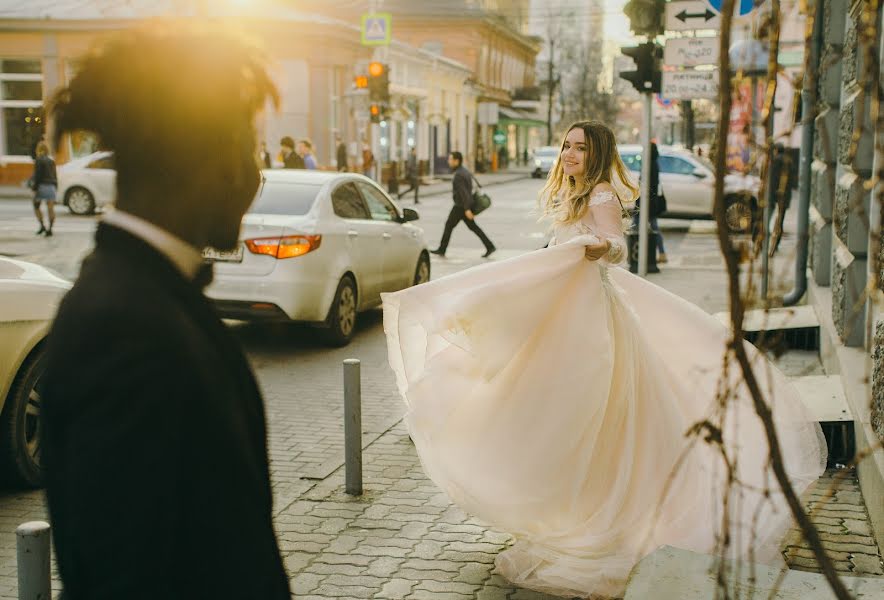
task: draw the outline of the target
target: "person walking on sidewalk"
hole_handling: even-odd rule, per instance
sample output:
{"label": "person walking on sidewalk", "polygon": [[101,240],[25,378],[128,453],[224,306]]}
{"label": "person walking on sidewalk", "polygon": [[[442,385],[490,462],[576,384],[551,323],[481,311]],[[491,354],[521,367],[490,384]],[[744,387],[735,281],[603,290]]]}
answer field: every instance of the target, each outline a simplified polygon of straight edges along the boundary
{"label": "person walking on sidewalk", "polygon": [[[226,329],[202,289],[211,281],[211,264],[204,262],[202,249],[235,250],[241,223],[260,183],[254,117],[271,101],[278,106],[278,94],[263,64],[263,54],[233,35],[206,25],[155,23],[116,35],[78,64],[77,75],[49,102],[57,146],[66,132],[91,131],[116,155],[118,204],[97,227],[94,251],[83,263],[78,280],[62,302],[48,341],[41,410],[45,435],[42,446],[49,513],[65,600],[159,599],[180,600],[197,598],[290,600],[289,584],[274,531],[264,402],[238,340]],[[143,102],[148,96],[161,99],[161,111],[155,102]]]}
{"label": "person walking on sidewalk", "polygon": [[[659,152],[656,142],[651,142],[650,191],[651,200],[649,205],[650,211],[648,218],[648,223],[654,235],[657,251],[657,257],[656,262],[660,264],[668,263],[668,259],[665,250],[662,232],[658,223],[658,218],[664,211],[664,207],[665,201],[660,186]],[[632,225],[637,231],[639,226],[639,211],[634,211],[632,218]],[[640,206],[640,200],[635,203],[636,208]]]}
{"label": "person walking on sidewalk", "polygon": [[312,170],[316,170],[318,167],[316,160],[313,154],[313,148],[312,141],[306,138],[298,141],[298,147],[297,152],[303,160],[305,169]]}
{"label": "person walking on sidewalk", "polygon": [[272,161],[270,153],[267,147],[266,142],[262,142],[260,151],[259,156],[260,163],[262,167],[268,169],[272,168]]}
{"label": "person walking on sidewalk", "polygon": [[338,172],[348,172],[348,163],[347,148],[339,133],[335,136],[336,142],[336,166]]}
{"label": "person walking on sidewalk", "polygon": [[446,221],[442,238],[438,248],[430,252],[436,255],[445,256],[452,232],[460,222],[464,221],[467,227],[480,238],[486,250],[482,257],[489,257],[496,251],[496,247],[475,221],[475,216],[471,210],[473,202],[472,185],[473,176],[463,164],[463,156],[461,152],[455,151],[450,153],[448,163],[454,174],[452,182],[453,186],[453,206]]}
{"label": "person walking on sidewalk", "polygon": [[412,147],[406,163],[406,177],[409,182],[410,188],[398,194],[398,198],[401,199],[404,195],[413,190],[414,192],[414,204],[419,204],[420,172],[416,149]]}
{"label": "person walking on sidewalk", "polygon": [[295,150],[295,141],[289,136],[285,136],[280,140],[281,152],[284,165],[283,168],[288,169],[305,169],[305,163],[302,157]]}
{"label": "person walking on sidewalk", "polygon": [[[35,194],[33,200],[34,211],[39,224],[39,228],[36,234],[52,237],[55,218],[54,204],[56,200],[57,190],[57,175],[55,162],[49,155],[49,147],[46,142],[40,141],[35,149],[36,157],[33,174],[30,185]],[[42,212],[41,205],[45,200],[47,206],[48,228],[46,227]]]}

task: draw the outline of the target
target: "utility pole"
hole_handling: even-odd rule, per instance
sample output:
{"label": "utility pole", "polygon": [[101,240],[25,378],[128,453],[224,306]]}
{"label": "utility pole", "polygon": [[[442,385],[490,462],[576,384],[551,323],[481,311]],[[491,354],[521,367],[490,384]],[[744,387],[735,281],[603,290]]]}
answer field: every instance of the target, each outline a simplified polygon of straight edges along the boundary
{"label": "utility pole", "polygon": [[550,53],[548,61],[548,75],[547,79],[548,95],[547,120],[547,138],[546,145],[549,146],[552,144],[552,113],[555,82],[553,78],[554,72],[555,38],[550,36]]}
{"label": "utility pole", "polygon": [[649,243],[648,236],[649,215],[651,208],[651,190],[650,186],[652,149],[651,144],[653,121],[653,94],[661,92],[661,73],[659,61],[662,57],[662,48],[653,40],[656,36],[663,33],[663,21],[665,5],[664,0],[630,0],[624,8],[624,12],[630,20],[630,29],[637,35],[646,36],[647,41],[635,47],[622,48],[621,52],[635,61],[636,71],[623,72],[620,76],[630,82],[643,96],[643,110],[642,141],[643,151],[639,215],[638,274],[644,278],[648,272]]}
{"label": "utility pole", "polygon": [[684,131],[683,132],[683,143],[688,150],[693,151],[695,144],[695,132],[694,113],[691,99],[682,101]]}

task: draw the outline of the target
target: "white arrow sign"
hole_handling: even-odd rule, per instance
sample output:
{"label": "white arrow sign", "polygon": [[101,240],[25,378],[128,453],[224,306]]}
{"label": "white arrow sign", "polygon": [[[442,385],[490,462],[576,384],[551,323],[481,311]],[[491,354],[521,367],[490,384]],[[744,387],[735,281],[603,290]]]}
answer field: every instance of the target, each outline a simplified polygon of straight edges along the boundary
{"label": "white arrow sign", "polygon": [[716,37],[704,37],[702,38],[679,38],[666,40],[664,52],[664,64],[670,66],[691,67],[705,65],[714,65],[718,63],[720,50],[720,40]]}
{"label": "white arrow sign", "polygon": [[662,76],[662,86],[661,97],[672,100],[686,100],[703,98],[713,99],[718,97],[719,79],[719,74],[718,70],[710,71],[695,71],[663,71]]}
{"label": "white arrow sign", "polygon": [[721,18],[719,14],[712,10],[707,2],[703,0],[681,0],[667,3],[665,7],[665,29],[669,31],[680,31],[704,29],[721,29]]}

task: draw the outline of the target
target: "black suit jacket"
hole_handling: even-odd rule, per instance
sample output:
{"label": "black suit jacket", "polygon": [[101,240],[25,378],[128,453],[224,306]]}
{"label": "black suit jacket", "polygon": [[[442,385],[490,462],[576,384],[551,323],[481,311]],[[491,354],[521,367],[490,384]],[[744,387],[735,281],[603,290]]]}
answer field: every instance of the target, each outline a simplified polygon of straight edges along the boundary
{"label": "black suit jacket", "polygon": [[79,279],[63,301],[51,332],[43,402],[47,495],[60,574],[65,587],[65,600],[239,598],[290,599],[289,586],[272,527],[272,507],[263,400],[243,353],[197,286],[184,278],[166,257],[142,240],[110,225],[99,225],[95,250],[84,262]]}
{"label": "black suit jacket", "polygon": [[284,168],[289,169],[305,169],[305,163],[303,158],[296,152],[292,152],[286,157],[284,157]]}
{"label": "black suit jacket", "polygon": [[453,181],[453,203],[465,210],[471,210],[473,204],[472,189],[472,177],[469,171],[462,165],[454,171]]}

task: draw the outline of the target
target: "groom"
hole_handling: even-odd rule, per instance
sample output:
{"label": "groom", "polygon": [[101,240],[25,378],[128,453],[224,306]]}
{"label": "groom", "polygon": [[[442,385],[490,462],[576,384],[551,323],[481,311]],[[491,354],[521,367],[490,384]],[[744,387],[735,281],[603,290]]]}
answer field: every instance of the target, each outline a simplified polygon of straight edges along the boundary
{"label": "groom", "polygon": [[472,185],[472,175],[463,164],[463,154],[456,151],[449,154],[448,163],[454,174],[453,181],[453,199],[454,205],[451,210],[445,225],[443,235],[438,249],[430,251],[435,255],[445,256],[453,230],[461,221],[465,222],[467,227],[480,238],[486,250],[482,257],[490,257],[496,250],[495,246],[475,221],[474,215],[471,209],[473,204]]}
{"label": "groom", "polygon": [[[63,301],[50,334],[43,397],[44,450],[48,505],[65,600],[236,599],[289,600],[289,583],[274,534],[264,406],[258,386],[238,342],[224,326],[202,291],[212,276],[200,253],[206,247],[237,249],[240,223],[259,186],[253,117],[278,95],[263,67],[259,52],[235,37],[210,28],[156,23],[113,37],[102,50],[85,58],[67,87],[57,93],[51,106],[57,146],[61,134],[88,129],[116,154],[118,196],[116,207],[97,227],[94,252],[84,261],[78,280]],[[144,98],[159,98],[161,106]]]}

